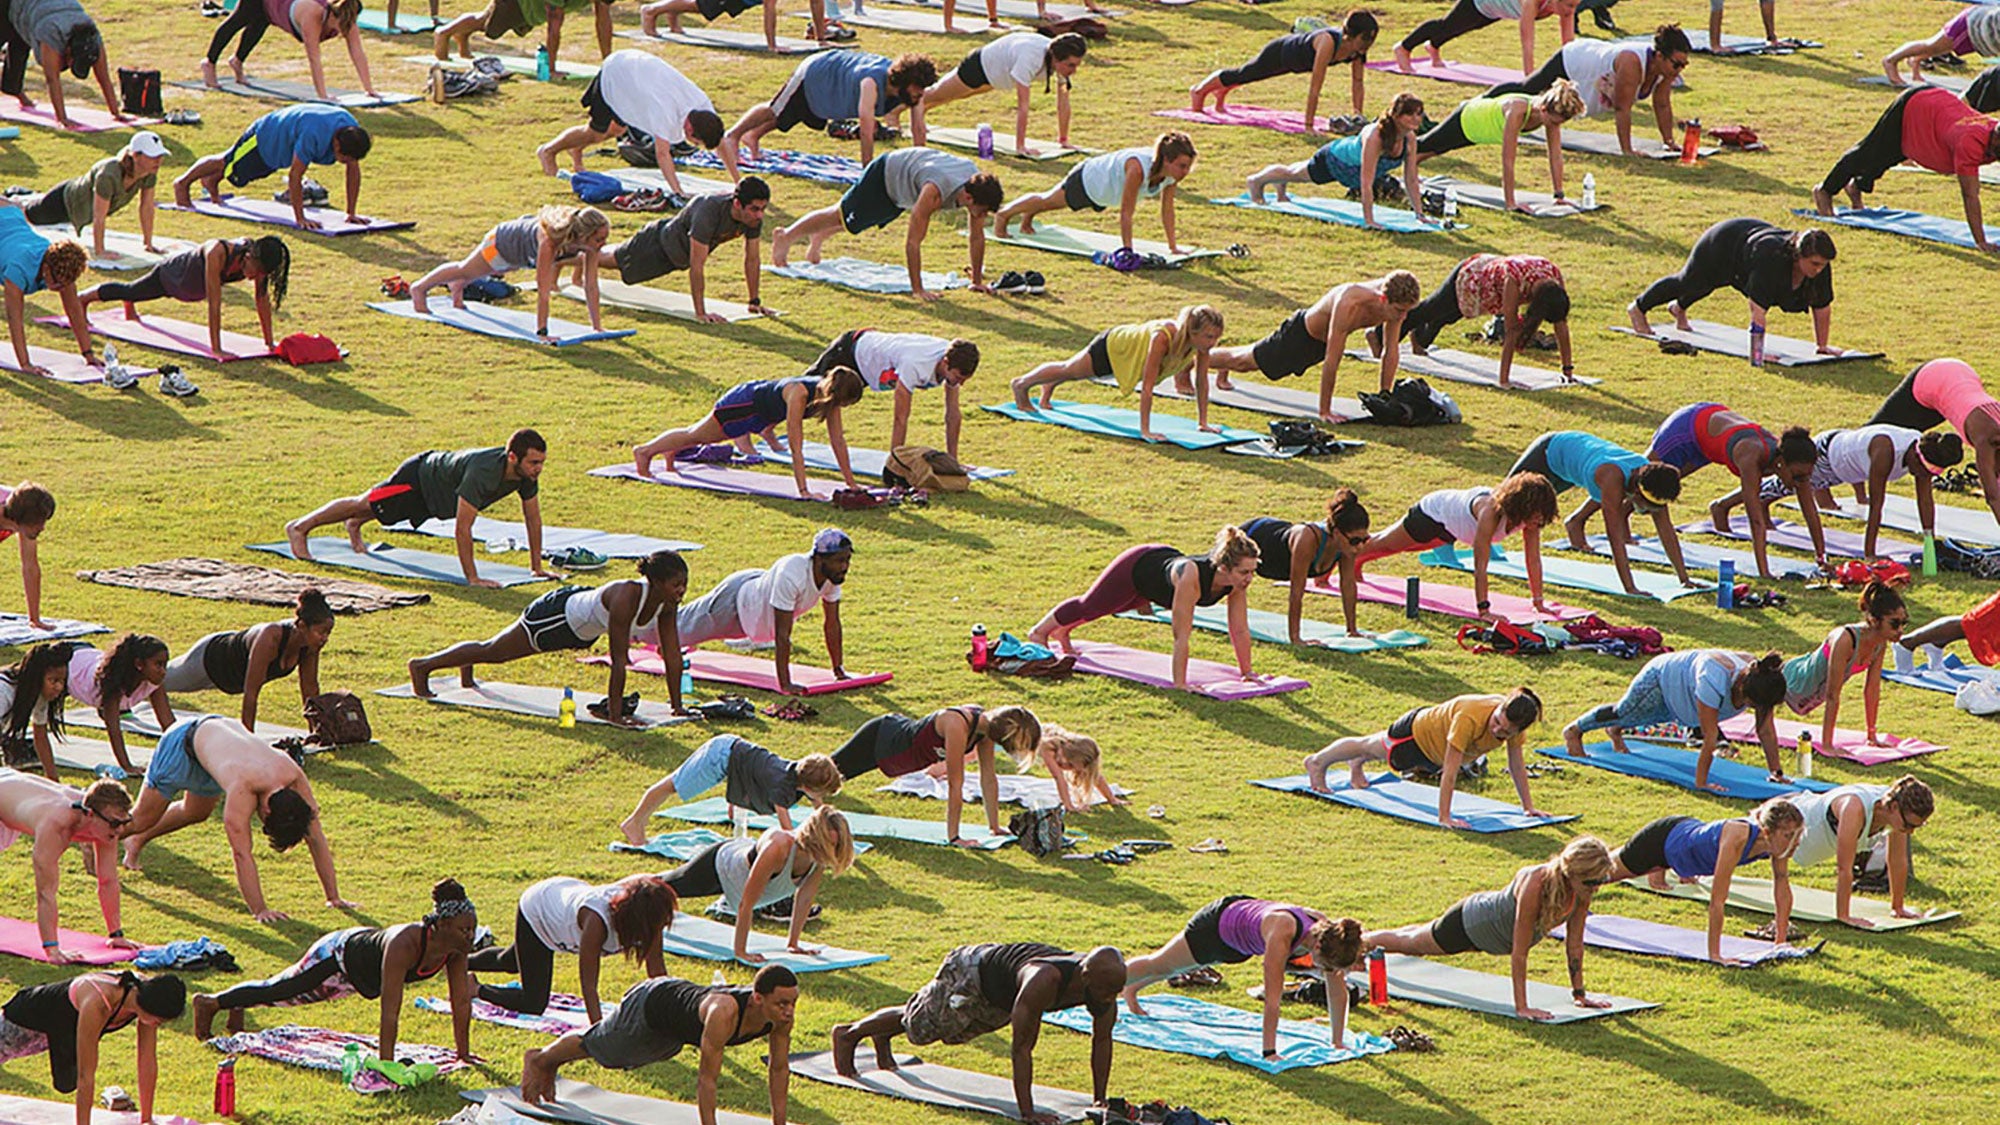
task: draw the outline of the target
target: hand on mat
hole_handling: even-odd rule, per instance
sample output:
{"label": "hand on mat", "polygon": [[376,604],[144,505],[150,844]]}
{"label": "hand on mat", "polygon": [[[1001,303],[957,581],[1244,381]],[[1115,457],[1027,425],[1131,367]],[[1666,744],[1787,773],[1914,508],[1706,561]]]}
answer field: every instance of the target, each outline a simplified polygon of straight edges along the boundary
{"label": "hand on mat", "polygon": [[1443,826],[1453,829],[1467,829],[1471,827],[1470,822],[1462,818],[1451,816],[1441,816],[1438,821]]}
{"label": "hand on mat", "polygon": [[501,585],[499,582],[479,576],[474,576],[467,579],[467,585],[472,588],[491,589],[500,589]]}
{"label": "hand on mat", "polygon": [[1919,911],[1903,906],[1893,906],[1891,912],[1898,918],[1908,919],[1928,917],[1929,911]]}
{"label": "hand on mat", "polygon": [[[1875,924],[1872,920],[1865,917],[1853,916],[1841,916],[1838,921],[1852,927],[1862,929],[1875,929]],[[1906,917],[1913,917],[1917,914],[1912,911],[1907,912],[1899,908],[1897,916]]]}
{"label": "hand on mat", "polygon": [[1059,1125],[1061,1119],[1056,1114],[1030,1110],[1022,1115],[1021,1120],[1028,1125]]}
{"label": "hand on mat", "polygon": [[107,947],[124,950],[135,950],[144,948],[137,943],[125,937],[110,937],[106,939]]}
{"label": "hand on mat", "polygon": [[812,956],[818,956],[822,951],[822,947],[814,947],[801,944],[790,944],[787,948],[788,952],[795,955]]}
{"label": "hand on mat", "polygon": [[697,315],[697,319],[700,323],[709,324],[728,323],[727,318],[719,314],[705,311]]}
{"label": "hand on mat", "polygon": [[74,951],[56,947],[44,947],[44,956],[49,963],[63,965],[77,963],[81,960],[82,955]]}
{"label": "hand on mat", "polygon": [[564,573],[551,570],[538,565],[532,569],[532,573],[539,578],[550,580],[561,580],[568,576]]}
{"label": "hand on mat", "polygon": [[[912,289],[912,295],[925,302],[935,302],[940,299],[940,294],[930,290],[921,288]],[[974,288],[977,291],[982,287],[975,285]]]}

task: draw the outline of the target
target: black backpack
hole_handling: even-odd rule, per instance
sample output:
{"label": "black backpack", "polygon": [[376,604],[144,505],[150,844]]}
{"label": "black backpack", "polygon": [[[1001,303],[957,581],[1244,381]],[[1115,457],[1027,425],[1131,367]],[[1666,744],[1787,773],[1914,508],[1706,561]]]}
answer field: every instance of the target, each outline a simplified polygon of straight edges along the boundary
{"label": "black backpack", "polygon": [[650,134],[638,129],[628,127],[626,131],[619,139],[616,146],[618,155],[632,166],[644,168],[657,168],[657,160],[654,150],[654,139]]}
{"label": "black backpack", "polygon": [[164,115],[162,99],[161,72],[155,69],[141,70],[120,67],[118,72],[123,112],[136,116],[157,118]]}
{"label": "black backpack", "polygon": [[1448,397],[1434,391],[1423,378],[1398,379],[1388,393],[1361,392],[1359,399],[1370,415],[1370,420],[1379,424],[1409,427],[1449,424],[1459,421],[1456,405]]}

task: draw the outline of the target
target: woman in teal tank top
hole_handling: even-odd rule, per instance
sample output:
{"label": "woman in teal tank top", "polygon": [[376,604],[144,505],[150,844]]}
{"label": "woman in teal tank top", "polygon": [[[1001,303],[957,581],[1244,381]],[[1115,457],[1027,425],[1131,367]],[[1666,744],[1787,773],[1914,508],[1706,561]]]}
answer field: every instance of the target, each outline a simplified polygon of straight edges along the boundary
{"label": "woman in teal tank top", "polygon": [[1564,197],[1561,125],[1585,112],[1582,96],[1575,85],[1564,78],[1539,95],[1513,93],[1473,98],[1461,104],[1448,118],[1418,139],[1418,161],[1473,145],[1501,145],[1502,185],[1506,209],[1533,213],[1517,204],[1515,196],[1515,166],[1521,133],[1544,130],[1554,197],[1559,201]]}
{"label": "woman in teal tank top", "polygon": [[[1359,195],[1365,225],[1372,229],[1383,229],[1373,216],[1377,188],[1389,181],[1389,169],[1382,166],[1383,159],[1400,160],[1404,167],[1404,189],[1407,200],[1421,200],[1416,138],[1424,113],[1423,100],[1408,92],[1399,93],[1386,112],[1355,135],[1330,142],[1304,162],[1271,165],[1252,175],[1247,181],[1249,194],[1262,204],[1266,186],[1276,185],[1279,202],[1288,200],[1287,184],[1306,182],[1317,184],[1336,183]],[[1419,205],[1410,206],[1420,222],[1428,222]]]}

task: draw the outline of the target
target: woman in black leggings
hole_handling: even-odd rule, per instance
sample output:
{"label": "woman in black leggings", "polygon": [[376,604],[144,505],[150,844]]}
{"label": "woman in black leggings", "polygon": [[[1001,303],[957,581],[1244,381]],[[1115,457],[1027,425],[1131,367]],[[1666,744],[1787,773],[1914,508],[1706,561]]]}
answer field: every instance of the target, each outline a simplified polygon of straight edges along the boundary
{"label": "woman in black leggings", "polygon": [[1336,63],[1351,63],[1352,102],[1356,116],[1364,115],[1366,57],[1380,30],[1375,15],[1359,9],[1350,12],[1339,29],[1324,28],[1281,36],[1270,40],[1250,62],[1238,67],[1217,70],[1191,89],[1191,110],[1202,114],[1206,100],[1213,95],[1216,112],[1225,111],[1227,97],[1237,88],[1283,75],[1311,74],[1304,116],[1308,131],[1316,132],[1317,108],[1326,73]]}
{"label": "woman in black leggings", "polygon": [[467,967],[478,922],[475,909],[457,880],[446,878],[433,885],[433,908],[420,921],[386,928],[358,927],[330,933],[317,940],[299,961],[276,976],[237,985],[218,994],[198,994],[192,999],[197,1038],[208,1040],[217,1011],[226,1011],[229,1032],[242,1032],[246,1008],[299,1006],[356,994],[379,1001],[379,1059],[394,1062],[404,986],[447,972],[458,1058],[475,1062],[468,1044],[474,986]]}
{"label": "woman in black leggings", "polygon": [[254,281],[257,311],[266,348],[275,349],[273,314],[282,304],[288,285],[290,252],[282,238],[272,235],[257,238],[215,239],[172,255],[132,282],[105,282],[78,293],[86,310],[95,301],[123,301],[127,321],[139,322],[137,303],[169,298],[188,303],[206,301],[211,350],[218,359],[231,358],[221,347],[221,318],[223,285],[242,280]]}
{"label": "woman in black leggings", "polygon": [[543,880],[521,893],[513,944],[479,951],[466,961],[470,971],[519,974],[519,984],[505,986],[479,985],[478,998],[515,1012],[538,1015],[547,1010],[551,995],[555,951],[574,953],[579,957],[580,992],[591,1024],[603,1018],[597,980],[602,955],[620,953],[645,962],[648,978],[666,975],[662,946],[663,932],[671,923],[679,899],[671,886],[658,875],[634,875],[608,885],[591,885],[579,879],[560,877]]}
{"label": "woman in black leggings", "polygon": [[1731,286],[1748,299],[1753,345],[1764,333],[1767,310],[1775,308],[1794,313],[1812,312],[1818,353],[1839,355],[1840,349],[1828,346],[1832,293],[1831,264],[1837,252],[1829,234],[1816,228],[1793,232],[1756,218],[1735,218],[1714,224],[1695,242],[1681,271],[1656,280],[1627,309],[1635,333],[1653,335],[1646,313],[1665,304],[1682,332],[1691,330],[1685,310],[1718,289]]}
{"label": "woman in black leggings", "polygon": [[215,67],[232,38],[241,37],[228,63],[237,84],[245,81],[243,65],[268,29],[276,26],[299,41],[305,48],[312,84],[320,100],[332,100],[324,80],[320,43],[335,39],[344,39],[362,89],[372,97],[379,96],[373,86],[358,26],[362,0],[240,0],[213,35],[201,68],[204,83],[211,88],[219,88]]}
{"label": "woman in black leggings", "polygon": [[1417,46],[1428,46],[1432,67],[1444,66],[1439,49],[1448,41],[1506,19],[1518,20],[1520,31],[1523,75],[1534,71],[1534,27],[1538,20],[1554,15],[1559,19],[1561,41],[1566,44],[1575,38],[1576,0],[1456,0],[1445,15],[1420,24],[1395,47],[1397,66],[1406,73],[1412,72],[1411,53]]}

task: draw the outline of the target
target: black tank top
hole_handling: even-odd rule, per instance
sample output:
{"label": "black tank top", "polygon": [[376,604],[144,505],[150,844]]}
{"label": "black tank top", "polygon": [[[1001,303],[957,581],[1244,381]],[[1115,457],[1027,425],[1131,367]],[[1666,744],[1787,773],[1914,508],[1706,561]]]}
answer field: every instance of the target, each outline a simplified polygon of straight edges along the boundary
{"label": "black tank top", "polygon": [[1133,566],[1132,583],[1137,592],[1162,608],[1170,608],[1174,603],[1174,587],[1169,571],[1173,564],[1184,559],[1195,564],[1198,576],[1199,606],[1210,606],[1222,600],[1224,593],[1214,589],[1215,569],[1213,562],[1205,556],[1187,556],[1169,547],[1162,546],[1142,554]]}
{"label": "black tank top", "polygon": [[1029,964],[1046,963],[1056,967],[1061,975],[1059,994],[1067,992],[1072,981],[1081,970],[1081,958],[1075,953],[1046,943],[1022,942],[991,945],[980,957],[979,978],[982,999],[996,1008],[1011,1009],[1017,998],[1020,974]]}
{"label": "black tank top", "polygon": [[650,1029],[682,1044],[698,1044],[703,1040],[704,1026],[700,1010],[703,1003],[711,993],[722,994],[736,1004],[736,1031],[726,1044],[732,1046],[763,1037],[772,1030],[770,1021],[754,1031],[745,1031],[740,1024],[752,993],[751,988],[703,986],[690,981],[664,977],[649,990],[642,1016]]}
{"label": "black tank top", "polygon": [[[219,689],[231,694],[243,693],[249,665],[249,629],[216,637],[204,649],[203,666],[208,679]],[[279,653],[268,665],[264,677],[266,681],[284,678],[296,668],[283,666],[284,652],[289,645],[295,626],[290,622],[280,623]]]}
{"label": "black tank top", "polygon": [[1308,565],[1308,577],[1318,577],[1332,572],[1333,566],[1321,567],[1328,557],[1331,537],[1327,529],[1319,523],[1296,524],[1271,517],[1256,517],[1242,524],[1242,529],[1259,548],[1260,554],[1257,575],[1271,581],[1289,582],[1291,578],[1291,548],[1288,537],[1294,527],[1304,526],[1316,537],[1317,545],[1312,561]]}
{"label": "black tank top", "polygon": [[[390,931],[371,927],[350,934],[342,948],[341,959],[342,974],[365,999],[378,999],[381,994],[387,946],[391,938]],[[425,971],[424,961],[428,951],[429,928],[418,924],[420,929],[420,946],[414,963],[405,976],[404,983],[414,983],[437,975],[445,967],[443,961]]]}
{"label": "black tank top", "polygon": [[[1,1010],[9,1023],[44,1034],[48,1041],[49,1062],[53,1084],[59,1092],[72,1093],[77,1086],[77,1042],[79,1014],[69,994],[71,979],[64,979],[21,989]],[[128,973],[120,975],[118,997],[112,1004],[112,1011],[120,1009],[138,984],[137,978]],[[130,1025],[137,1016],[104,1025],[103,1032],[107,1034]]]}

